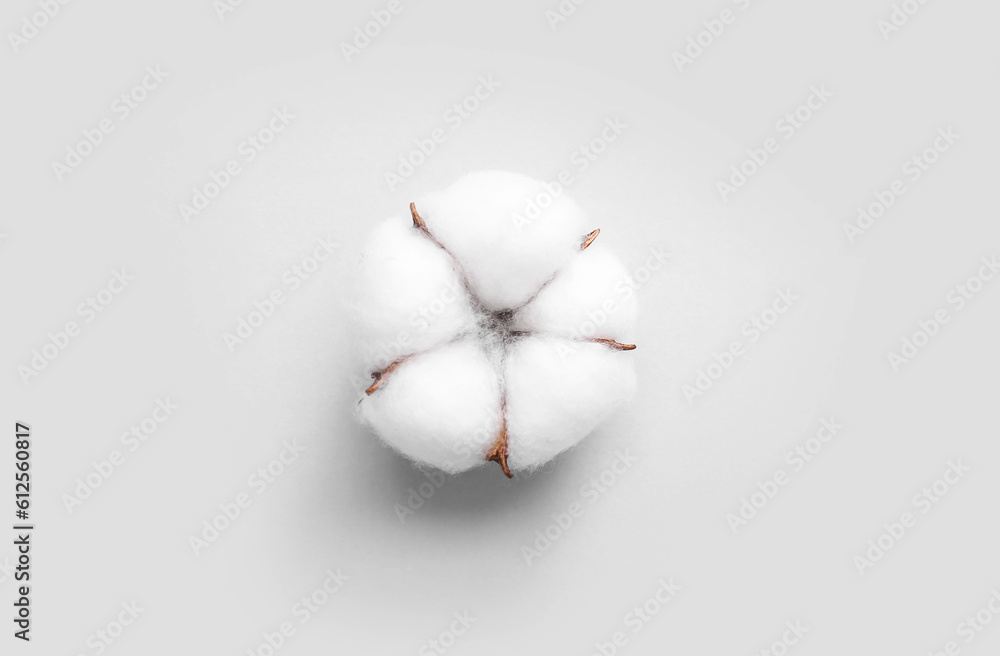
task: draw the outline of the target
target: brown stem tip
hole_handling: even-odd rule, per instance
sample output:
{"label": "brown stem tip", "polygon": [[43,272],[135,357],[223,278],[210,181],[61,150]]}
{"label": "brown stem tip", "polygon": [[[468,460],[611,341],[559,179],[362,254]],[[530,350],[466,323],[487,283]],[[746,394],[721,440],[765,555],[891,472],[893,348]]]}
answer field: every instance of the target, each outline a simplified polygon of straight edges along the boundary
{"label": "brown stem tip", "polygon": [[373,372],[371,375],[375,382],[371,386],[367,388],[365,393],[369,396],[379,389],[388,374],[395,370],[406,358],[395,361],[387,367],[387,368],[380,372]]}
{"label": "brown stem tip", "polygon": [[588,341],[599,343],[603,343],[616,350],[625,351],[634,350],[637,346],[634,344],[625,344],[609,339],[592,339]]}
{"label": "brown stem tip", "polygon": [[426,222],[420,215],[416,209],[415,203],[411,202],[410,205],[411,216],[413,221],[413,227],[419,230],[436,245],[444,249],[444,246],[431,234],[430,230],[427,226]]}
{"label": "brown stem tip", "polygon": [[[410,202],[410,207],[411,215],[413,223],[413,227],[422,232],[424,236],[437,246],[447,252],[449,250],[432,234],[425,221],[420,215],[416,209],[414,202]],[[454,256],[449,252],[449,257],[450,255],[454,261]]]}
{"label": "brown stem tip", "polygon": [[486,455],[485,460],[490,461],[497,462],[505,475],[509,478],[514,478],[507,464],[508,450],[508,441],[506,415],[505,416],[505,408],[500,431],[498,438],[493,447]]}
{"label": "brown stem tip", "polygon": [[426,224],[415,208],[415,203],[411,202],[409,206],[414,226],[415,227],[424,231],[426,231]]}
{"label": "brown stem tip", "polygon": [[594,241],[600,233],[600,229],[596,229],[584,236],[581,245],[580,250],[582,251],[589,247]]}

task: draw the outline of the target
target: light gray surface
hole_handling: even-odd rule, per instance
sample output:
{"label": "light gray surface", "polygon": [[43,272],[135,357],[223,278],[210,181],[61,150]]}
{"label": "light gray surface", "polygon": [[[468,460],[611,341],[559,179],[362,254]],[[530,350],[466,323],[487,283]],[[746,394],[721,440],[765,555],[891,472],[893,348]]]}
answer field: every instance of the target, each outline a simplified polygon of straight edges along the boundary
{"label": "light gray surface", "polygon": [[[297,629],[279,653],[416,653],[464,610],[477,619],[448,654],[590,653],[620,630],[628,639],[618,653],[756,653],[780,638],[790,620],[810,627],[794,654],[937,652],[953,639],[964,655],[997,650],[1000,629],[990,625],[969,644],[955,629],[998,589],[997,283],[989,283],[960,311],[946,296],[1000,249],[1000,230],[991,215],[997,170],[997,7],[985,2],[926,4],[886,41],[876,25],[892,13],[891,3],[613,3],[594,0],[551,30],[544,14],[558,3],[408,3],[371,45],[348,63],[337,46],[384,4],[245,3],[220,21],[208,0],[147,7],[121,2],[69,4],[17,53],[1,58],[6,94],[0,300],[5,308],[2,426],[29,422],[34,434],[34,644],[1,637],[21,651],[94,655],[86,640],[133,599],[145,610],[106,653],[246,653],[287,620]],[[507,481],[493,465],[448,480],[403,523],[396,509],[427,478],[355,425],[351,412],[363,372],[352,371],[342,281],[371,222],[405,211],[409,200],[472,169],[511,169],[546,179],[573,170],[572,194],[587,210],[603,241],[637,272],[657,247],[670,258],[640,289],[639,392],[635,405],[539,472]],[[715,183],[771,136],[781,147],[743,189],[721,203]],[[206,211],[185,224],[177,207],[232,158],[243,170]],[[50,164],[107,116],[117,127],[77,170],[58,183]],[[277,287],[291,293],[253,337],[230,353],[222,337]],[[897,177],[908,191],[852,245],[842,227]],[[253,502],[216,542],[196,556],[188,541],[226,503],[245,491]],[[886,356],[941,307],[952,317],[909,364],[894,372]],[[437,126],[448,138],[411,177],[391,191],[383,175]],[[83,325],[80,335],[26,386],[17,371],[69,320]],[[727,6],[736,19],[682,74],[671,56]],[[790,479],[737,536],[725,518],[780,468]],[[688,404],[682,388],[735,340],[747,351],[705,394]],[[62,499],[115,448],[125,453],[125,463],[72,514]],[[917,525],[862,576],[853,559],[907,510]],[[328,567],[351,578],[306,625],[292,615],[293,604],[322,584]],[[959,458],[972,470],[925,516],[911,500]],[[168,397],[180,407],[134,454],[118,438]],[[296,117],[254,161],[246,162],[239,144],[284,106]],[[797,473],[784,457],[832,415],[844,428]],[[89,325],[76,309],[123,267],[136,279]],[[917,182],[902,167],[948,125],[962,136]],[[124,121],[110,107],[157,63],[170,76]],[[521,549],[578,500],[583,510],[570,529],[529,565]],[[337,242],[336,254],[294,292],[281,276],[313,252],[317,237]],[[787,288],[800,300],[754,343],[741,327]],[[671,577],[682,589],[638,634],[626,616]],[[287,439],[306,449],[261,495],[247,477],[278,455]],[[629,127],[582,173],[572,156],[616,116]],[[823,85],[834,94],[790,140],[776,123]],[[459,126],[444,115],[491,74],[501,85]],[[612,465],[620,450],[638,459],[606,492],[594,494],[590,479]],[[19,1],[3,10],[11,31],[38,5]],[[13,446],[0,448],[0,471],[11,472]],[[0,598],[12,598],[14,583],[0,571]],[[0,558],[13,562],[12,538],[3,537]]]}

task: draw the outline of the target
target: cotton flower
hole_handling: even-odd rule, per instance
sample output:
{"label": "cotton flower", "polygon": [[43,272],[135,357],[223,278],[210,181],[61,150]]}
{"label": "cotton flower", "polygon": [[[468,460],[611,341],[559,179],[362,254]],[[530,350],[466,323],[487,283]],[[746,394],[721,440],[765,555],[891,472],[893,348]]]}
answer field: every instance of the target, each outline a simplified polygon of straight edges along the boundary
{"label": "cotton flower", "polygon": [[631,341],[635,322],[635,296],[615,294],[615,286],[628,275],[620,261],[595,241],[599,230],[587,231],[582,210],[560,188],[513,173],[480,172],[464,176],[442,192],[423,197],[410,205],[410,216],[396,216],[376,225],[364,250],[353,287],[360,359],[374,381],[357,404],[358,417],[389,445],[416,462],[450,472],[465,471],[489,461],[496,461],[505,473],[537,467],[579,442],[633,395],[635,383]]}

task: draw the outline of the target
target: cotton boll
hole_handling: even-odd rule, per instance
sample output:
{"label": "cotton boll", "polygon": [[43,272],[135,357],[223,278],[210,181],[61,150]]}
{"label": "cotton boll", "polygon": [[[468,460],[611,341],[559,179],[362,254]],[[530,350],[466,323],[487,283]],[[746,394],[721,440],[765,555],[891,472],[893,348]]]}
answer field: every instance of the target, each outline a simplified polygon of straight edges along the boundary
{"label": "cotton boll", "polygon": [[[470,283],[482,303],[490,310],[512,309],[525,302],[566,263],[578,252],[582,236],[591,230],[584,223],[581,209],[562,192],[547,188],[546,184],[518,174],[502,172],[477,172],[463,177],[443,191],[417,200],[416,207],[434,235],[458,260],[468,275]],[[544,206],[537,214],[528,208],[533,202],[536,207]]]}
{"label": "cotton boll", "polygon": [[360,417],[391,446],[411,459],[452,473],[466,470],[485,464],[484,455],[500,430],[500,381],[495,369],[480,344],[473,340],[461,340],[426,353],[414,355],[398,366],[374,394],[366,398],[357,406]]}
{"label": "cotton boll", "polygon": [[413,228],[409,216],[401,216],[381,222],[368,240],[353,288],[359,342],[365,367],[375,370],[382,369],[403,355],[427,350],[448,341],[474,323],[474,315],[460,276],[448,254]]}
{"label": "cotton boll", "polygon": [[597,338],[628,342],[633,342],[636,313],[636,294],[630,289],[623,286],[629,272],[615,255],[596,244],[578,253],[534,299],[518,311],[513,326],[515,330],[547,333],[574,339]]}
{"label": "cotton boll", "polygon": [[[558,190],[541,213],[529,213],[530,222],[517,223],[525,205],[537,201],[546,184],[506,172],[468,175],[441,193],[416,202],[409,217],[380,224],[371,238],[355,288],[361,347],[374,382],[357,405],[358,416],[390,445],[416,462],[455,473],[494,460],[509,477],[512,469],[532,469],[575,444],[631,395],[635,385],[630,346],[617,340],[630,340],[635,311],[635,295],[618,293],[628,274],[616,257],[591,243],[597,234],[582,223],[580,210]],[[420,311],[432,307],[433,320]]]}
{"label": "cotton boll", "polygon": [[509,352],[506,369],[506,410],[508,433],[508,465],[513,470],[537,467],[576,444],[620,406],[632,397],[636,384],[632,363],[627,354],[608,348],[605,344],[548,337],[534,337],[518,341]]}

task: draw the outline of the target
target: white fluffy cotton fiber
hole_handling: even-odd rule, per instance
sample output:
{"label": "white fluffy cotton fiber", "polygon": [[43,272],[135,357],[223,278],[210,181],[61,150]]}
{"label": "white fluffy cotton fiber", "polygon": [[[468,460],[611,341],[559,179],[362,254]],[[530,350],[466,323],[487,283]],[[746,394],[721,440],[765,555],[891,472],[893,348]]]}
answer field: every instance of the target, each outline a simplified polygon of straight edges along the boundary
{"label": "white fluffy cotton fiber", "polygon": [[[363,252],[353,288],[362,365],[374,380],[357,405],[358,417],[391,446],[414,461],[450,472],[465,471],[492,459],[507,473],[537,467],[580,441],[634,393],[635,381],[631,350],[636,309],[633,295],[624,301],[613,288],[627,273],[618,259],[595,242],[581,210],[565,193],[552,194],[543,183],[510,172],[481,172],[464,176],[444,191],[416,200],[410,211],[382,222],[375,228]],[[530,201],[545,209],[526,214]]]}

